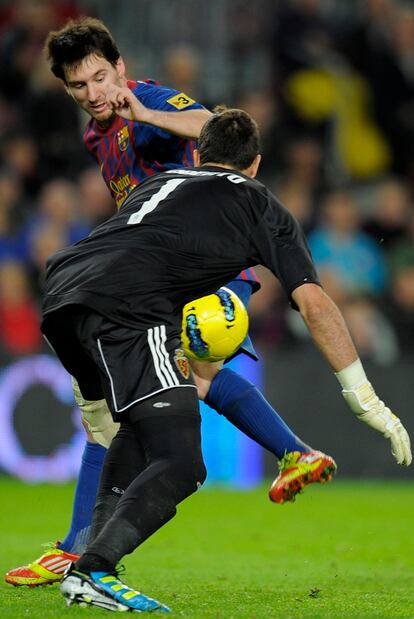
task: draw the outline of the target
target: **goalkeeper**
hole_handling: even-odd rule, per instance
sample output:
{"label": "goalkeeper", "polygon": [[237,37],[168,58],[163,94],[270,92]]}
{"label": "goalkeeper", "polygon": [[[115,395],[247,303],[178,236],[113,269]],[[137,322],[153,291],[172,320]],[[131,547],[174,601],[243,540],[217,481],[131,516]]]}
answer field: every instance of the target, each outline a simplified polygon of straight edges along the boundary
{"label": "goalkeeper", "polygon": [[[94,230],[87,239],[52,256],[48,265],[42,329],[67,370],[77,379],[82,394],[89,400],[105,398],[115,420],[121,428],[108,449],[93,517],[91,543],[62,580],[61,591],[69,603],[87,604],[111,610],[134,611],[169,610],[164,605],[126,586],[118,577],[116,566],[124,555],[132,552],[175,515],[177,505],[196,490],[206,478],[201,450],[199,409],[194,381],[173,362],[175,353],[180,344],[182,306],[194,297],[211,293],[243,269],[261,263],[270,269],[281,283],[293,307],[299,311],[315,343],[335,373],[347,402],[357,417],[388,438],[394,457],[401,466],[411,464],[410,440],[402,423],[377,396],[366,376],[339,309],[322,289],[302,231],[294,218],[263,185],[254,180],[260,161],[258,128],[249,115],[239,110],[224,110],[213,115],[202,128],[194,168],[173,170],[147,180],[128,197],[118,214]],[[181,214],[186,204],[192,204],[184,219]]]}

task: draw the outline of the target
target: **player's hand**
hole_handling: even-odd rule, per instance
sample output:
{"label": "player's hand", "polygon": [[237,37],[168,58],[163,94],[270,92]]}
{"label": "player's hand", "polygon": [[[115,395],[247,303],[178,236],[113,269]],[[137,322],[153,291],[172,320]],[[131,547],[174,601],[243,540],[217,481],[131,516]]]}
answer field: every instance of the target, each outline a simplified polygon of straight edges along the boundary
{"label": "player's hand", "polygon": [[366,381],[354,389],[350,390],[343,389],[342,393],[347,403],[359,419],[383,434],[385,438],[390,439],[392,453],[399,464],[409,466],[412,460],[410,445],[410,439],[408,434],[398,417],[394,415],[388,407],[379,399],[370,383]]}
{"label": "player's hand", "polygon": [[150,112],[137,98],[128,87],[120,87],[112,85],[106,94],[106,99],[115,113],[126,120],[146,122]]}

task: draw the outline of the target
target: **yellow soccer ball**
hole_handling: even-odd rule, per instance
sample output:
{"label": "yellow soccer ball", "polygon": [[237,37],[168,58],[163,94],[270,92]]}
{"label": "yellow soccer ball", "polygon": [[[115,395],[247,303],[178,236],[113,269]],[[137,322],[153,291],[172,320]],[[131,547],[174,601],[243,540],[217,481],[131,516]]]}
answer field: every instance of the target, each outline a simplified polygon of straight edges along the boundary
{"label": "yellow soccer ball", "polygon": [[185,305],[183,310],[182,333],[182,342],[185,354],[188,358],[201,361],[217,361],[226,359],[235,353],[247,335],[249,319],[245,306],[236,294],[226,287],[222,287],[215,293],[195,300]]}

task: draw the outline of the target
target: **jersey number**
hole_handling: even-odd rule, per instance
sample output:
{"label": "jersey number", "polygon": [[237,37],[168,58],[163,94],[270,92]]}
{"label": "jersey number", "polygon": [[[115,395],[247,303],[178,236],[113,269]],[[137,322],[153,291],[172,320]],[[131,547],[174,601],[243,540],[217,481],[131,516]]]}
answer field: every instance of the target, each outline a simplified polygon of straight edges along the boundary
{"label": "jersey number", "polygon": [[139,211],[131,215],[128,220],[127,224],[132,224],[132,225],[141,223],[143,218],[154,210],[162,200],[164,200],[171,193],[182,183],[188,179],[185,178],[181,179],[170,179],[148,200],[143,203]]}

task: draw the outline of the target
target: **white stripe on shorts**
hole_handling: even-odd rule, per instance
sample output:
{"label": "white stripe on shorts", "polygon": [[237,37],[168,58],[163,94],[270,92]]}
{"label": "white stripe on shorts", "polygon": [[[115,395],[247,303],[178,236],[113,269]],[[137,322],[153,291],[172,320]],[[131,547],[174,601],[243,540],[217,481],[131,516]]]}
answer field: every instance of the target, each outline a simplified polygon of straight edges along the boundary
{"label": "white stripe on shorts", "polygon": [[167,370],[172,378],[175,386],[180,385],[178,380],[175,372],[171,364],[168,352],[165,345],[167,339],[166,332],[166,328],[164,324],[159,327],[161,339],[160,348],[162,352],[164,364]]}
{"label": "white stripe on shorts", "polygon": [[154,363],[155,370],[158,378],[164,388],[179,386],[179,382],[171,365],[168,353],[165,347],[166,335],[165,326],[164,325],[148,329],[148,343],[150,348]]}
{"label": "white stripe on shorts", "polygon": [[169,386],[167,380],[162,373],[158,356],[157,351],[156,343],[154,341],[154,330],[151,328],[147,330],[147,338],[150,350],[152,355],[155,371],[158,378],[163,388],[168,388]]}

